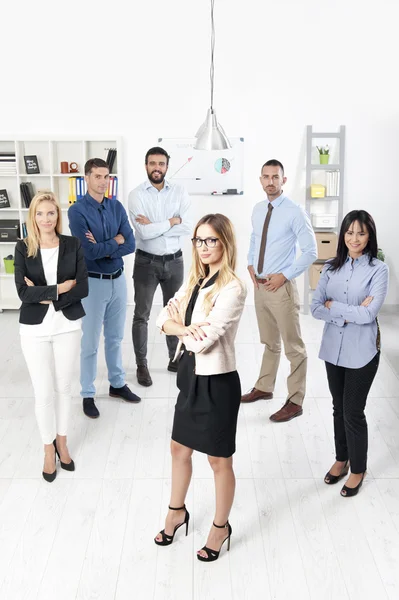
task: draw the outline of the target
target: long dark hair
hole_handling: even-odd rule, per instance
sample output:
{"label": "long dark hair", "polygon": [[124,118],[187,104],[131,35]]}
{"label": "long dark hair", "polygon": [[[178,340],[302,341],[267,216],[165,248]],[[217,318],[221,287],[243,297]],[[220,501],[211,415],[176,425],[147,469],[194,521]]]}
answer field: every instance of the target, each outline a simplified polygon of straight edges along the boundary
{"label": "long dark hair", "polygon": [[335,271],[340,269],[346,261],[348,254],[348,249],[345,243],[345,235],[353,223],[357,221],[359,224],[363,233],[365,227],[369,235],[369,240],[362,254],[368,254],[369,258],[369,264],[372,264],[373,260],[377,258],[378,248],[376,228],[375,223],[372,217],[367,211],[361,210],[353,210],[344,217],[339,234],[338,244],[336,257],[328,261],[330,270]]}

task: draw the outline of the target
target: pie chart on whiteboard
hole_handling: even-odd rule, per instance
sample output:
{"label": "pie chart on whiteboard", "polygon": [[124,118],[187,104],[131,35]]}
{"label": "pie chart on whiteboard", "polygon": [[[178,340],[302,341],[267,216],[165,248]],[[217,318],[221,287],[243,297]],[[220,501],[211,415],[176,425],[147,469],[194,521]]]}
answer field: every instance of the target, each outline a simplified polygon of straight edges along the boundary
{"label": "pie chart on whiteboard", "polygon": [[225,158],[220,158],[215,161],[214,166],[215,170],[219,173],[221,174],[225,174],[229,171],[231,166],[230,161]]}

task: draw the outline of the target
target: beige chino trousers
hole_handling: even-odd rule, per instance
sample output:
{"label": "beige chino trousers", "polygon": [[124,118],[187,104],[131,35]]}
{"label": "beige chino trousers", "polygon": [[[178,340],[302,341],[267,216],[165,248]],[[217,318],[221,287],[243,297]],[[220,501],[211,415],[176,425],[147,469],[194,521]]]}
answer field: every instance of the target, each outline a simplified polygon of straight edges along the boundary
{"label": "beige chino trousers", "polygon": [[296,281],[288,281],[275,292],[267,291],[263,285],[259,284],[259,289],[255,289],[255,306],[261,343],[265,345],[260,374],[255,386],[256,389],[266,392],[273,392],[280,360],[281,348],[281,339],[283,340],[285,354],[291,365],[291,370],[287,380],[288,394],[287,399],[302,407],[306,389],[307,356],[305,346],[302,340],[299,319],[299,298]]}

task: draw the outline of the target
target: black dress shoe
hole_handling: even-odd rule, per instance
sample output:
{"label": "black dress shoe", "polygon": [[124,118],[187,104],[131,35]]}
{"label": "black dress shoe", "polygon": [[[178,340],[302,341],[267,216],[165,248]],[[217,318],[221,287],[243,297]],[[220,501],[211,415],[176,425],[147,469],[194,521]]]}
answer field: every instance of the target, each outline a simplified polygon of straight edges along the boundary
{"label": "black dress shoe", "polygon": [[136,372],[138,383],[143,386],[147,387],[151,386],[153,382],[152,381],[148,368],[146,365],[138,365],[137,368],[137,372]]}
{"label": "black dress shoe", "polygon": [[100,414],[94,402],[94,398],[83,398],[83,408],[84,414],[90,418],[97,418],[101,415]]}
{"label": "black dress shoe", "polygon": [[167,369],[169,371],[175,373],[177,373],[178,369],[178,361],[177,359],[174,363],[173,359],[170,359],[169,362]]}
{"label": "black dress shoe", "polygon": [[110,385],[109,391],[109,395],[112,397],[121,398],[127,402],[133,403],[137,403],[141,401],[141,398],[132,392],[126,384],[120,388],[115,388]]}

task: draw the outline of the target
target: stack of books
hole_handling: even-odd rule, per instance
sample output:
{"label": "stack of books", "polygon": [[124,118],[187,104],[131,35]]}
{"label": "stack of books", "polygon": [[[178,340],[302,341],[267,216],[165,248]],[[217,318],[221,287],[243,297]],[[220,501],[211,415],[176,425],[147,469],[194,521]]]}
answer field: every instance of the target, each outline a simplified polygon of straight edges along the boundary
{"label": "stack of books", "polygon": [[340,175],[339,171],[326,171],[326,195],[329,196],[338,196],[339,194],[339,181]]}
{"label": "stack of books", "polygon": [[111,174],[113,172],[114,164],[117,152],[116,148],[109,148],[108,150],[108,154],[105,162],[106,162],[109,168]]}
{"label": "stack of books", "polygon": [[0,152],[0,175],[16,175],[16,159],[15,152]]}
{"label": "stack of books", "polygon": [[20,183],[20,187],[22,204],[25,208],[29,208],[31,202],[35,194],[33,187],[31,182]]}

